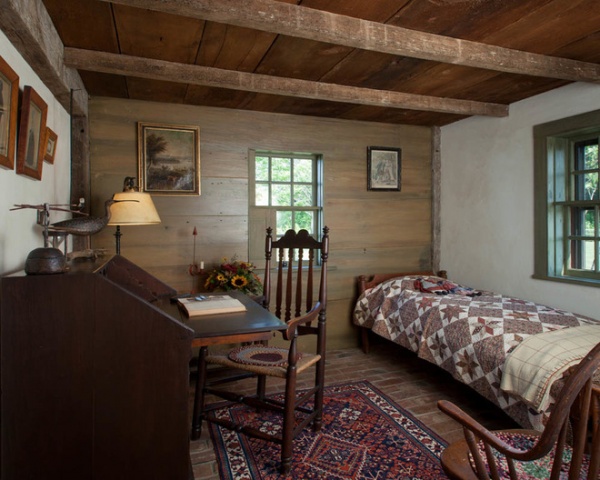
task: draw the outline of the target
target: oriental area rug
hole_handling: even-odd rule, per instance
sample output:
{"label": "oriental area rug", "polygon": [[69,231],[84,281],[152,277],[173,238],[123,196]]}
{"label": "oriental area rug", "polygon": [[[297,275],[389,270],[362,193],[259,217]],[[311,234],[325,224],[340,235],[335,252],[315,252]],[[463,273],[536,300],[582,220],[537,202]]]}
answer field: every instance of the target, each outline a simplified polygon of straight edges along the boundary
{"label": "oriental area rug", "polygon": [[[309,426],[294,440],[292,470],[286,478],[291,479],[381,480],[388,479],[435,480],[447,478],[441,469],[439,458],[446,445],[444,441],[405,410],[389,399],[367,381],[325,387],[323,425],[321,431],[315,434]],[[209,424],[211,436],[215,450],[221,479],[234,480],[268,480],[284,478],[279,472],[280,448],[277,444],[247,437],[238,433],[224,429],[214,424]],[[269,422],[270,428],[281,430],[281,425],[278,415],[265,411],[258,412],[241,405],[220,408],[218,414],[244,423]]]}

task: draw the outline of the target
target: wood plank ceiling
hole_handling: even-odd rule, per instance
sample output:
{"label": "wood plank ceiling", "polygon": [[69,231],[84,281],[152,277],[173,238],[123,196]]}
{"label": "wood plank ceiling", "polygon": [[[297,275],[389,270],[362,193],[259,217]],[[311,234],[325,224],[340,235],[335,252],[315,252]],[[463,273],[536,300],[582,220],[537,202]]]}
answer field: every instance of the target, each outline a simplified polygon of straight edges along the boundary
{"label": "wood plank ceiling", "polygon": [[65,63],[78,69],[90,95],[369,121],[432,126],[442,126],[474,114],[506,116],[507,105],[577,80],[600,83],[600,14],[597,0],[282,0],[276,3],[271,0],[43,0],[65,46]]}

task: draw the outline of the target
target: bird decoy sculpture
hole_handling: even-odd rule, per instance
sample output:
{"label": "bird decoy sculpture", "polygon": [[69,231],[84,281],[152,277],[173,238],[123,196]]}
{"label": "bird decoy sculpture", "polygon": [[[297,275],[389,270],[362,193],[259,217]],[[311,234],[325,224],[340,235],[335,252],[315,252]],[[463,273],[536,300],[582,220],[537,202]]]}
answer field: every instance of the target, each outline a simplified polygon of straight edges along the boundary
{"label": "bird decoy sculpture", "polygon": [[136,201],[134,200],[115,200],[111,198],[105,201],[105,215],[102,217],[79,217],[57,222],[50,225],[49,228],[52,231],[58,231],[80,236],[87,236],[95,234],[99,232],[108,224],[111,215],[110,208],[114,203],[125,201]]}
{"label": "bird decoy sculpture", "polygon": [[[81,197],[79,205],[59,204],[51,204],[47,203],[35,205],[27,204],[15,204],[11,211],[28,208],[31,209],[35,209],[38,211],[37,224],[44,228],[43,237],[44,235],[44,247],[49,247],[49,236],[48,232],[50,225],[50,211],[56,211],[69,212],[75,214],[88,216],[86,215],[88,214],[81,211],[84,204],[84,199]],[[72,208],[60,208],[62,207],[74,207]],[[57,231],[57,235],[63,232]]]}

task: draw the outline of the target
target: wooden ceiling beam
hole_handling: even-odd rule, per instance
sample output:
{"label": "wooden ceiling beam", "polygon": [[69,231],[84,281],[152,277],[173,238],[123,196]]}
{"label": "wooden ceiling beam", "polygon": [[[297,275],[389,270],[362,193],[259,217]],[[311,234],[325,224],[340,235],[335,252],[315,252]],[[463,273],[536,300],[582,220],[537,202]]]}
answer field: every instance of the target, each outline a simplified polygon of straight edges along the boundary
{"label": "wooden ceiling beam", "polygon": [[72,97],[74,115],[87,117],[88,98],[86,89],[77,71],[72,69],[65,68],[63,61],[63,45],[48,13],[41,2],[36,0],[0,0],[0,28],[23,57],[65,109],[70,111]]}
{"label": "wooden ceiling beam", "polygon": [[104,0],[114,3],[229,24],[344,46],[402,56],[510,73],[574,81],[600,83],[600,64],[590,63],[532,53],[418,31],[308,8],[271,0]]}
{"label": "wooden ceiling beam", "polygon": [[496,104],[444,98],[371,89],[241,72],[165,61],[82,49],[65,48],[64,63],[70,67],[90,71],[214,87],[270,94],[382,107],[449,113],[463,115],[479,115],[503,117],[508,115],[508,106]]}

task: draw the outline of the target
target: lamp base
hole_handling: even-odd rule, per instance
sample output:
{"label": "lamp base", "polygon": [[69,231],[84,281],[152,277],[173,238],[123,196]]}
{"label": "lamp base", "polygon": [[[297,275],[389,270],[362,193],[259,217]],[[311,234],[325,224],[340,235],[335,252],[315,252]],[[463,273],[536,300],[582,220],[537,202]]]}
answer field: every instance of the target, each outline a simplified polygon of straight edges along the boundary
{"label": "lamp base", "polygon": [[116,254],[119,255],[120,255],[120,240],[122,235],[120,230],[120,226],[118,225],[117,224],[116,229],[114,235],[116,239]]}

